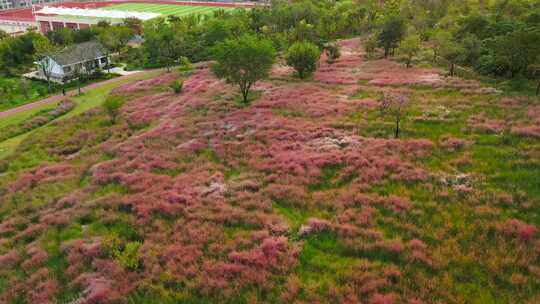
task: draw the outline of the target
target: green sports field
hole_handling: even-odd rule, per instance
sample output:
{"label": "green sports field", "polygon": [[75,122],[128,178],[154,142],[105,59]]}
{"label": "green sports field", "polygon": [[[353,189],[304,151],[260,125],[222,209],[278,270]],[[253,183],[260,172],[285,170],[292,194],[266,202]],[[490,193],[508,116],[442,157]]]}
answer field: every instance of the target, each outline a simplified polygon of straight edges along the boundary
{"label": "green sports field", "polygon": [[119,4],[108,6],[101,9],[108,10],[116,10],[138,12],[158,13],[164,15],[170,15],[183,16],[193,14],[209,14],[217,10],[230,10],[235,8],[227,7],[196,6],[185,5],[165,4],[137,3],[125,3],[123,4]]}

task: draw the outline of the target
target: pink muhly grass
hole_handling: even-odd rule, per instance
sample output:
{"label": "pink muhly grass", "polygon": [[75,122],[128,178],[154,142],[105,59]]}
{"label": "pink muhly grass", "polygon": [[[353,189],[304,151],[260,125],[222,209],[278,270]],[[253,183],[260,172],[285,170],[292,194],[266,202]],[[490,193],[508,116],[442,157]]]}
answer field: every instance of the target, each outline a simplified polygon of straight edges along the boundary
{"label": "pink muhly grass", "polygon": [[498,225],[499,230],[504,234],[508,235],[513,236],[524,241],[528,241],[532,239],[535,235],[537,231],[537,227],[531,224],[526,223],[517,219],[510,219]]}
{"label": "pink muhly grass", "polygon": [[518,126],[514,127],[511,129],[511,133],[517,135],[525,137],[540,138],[540,126],[538,125],[533,125],[529,126]]}

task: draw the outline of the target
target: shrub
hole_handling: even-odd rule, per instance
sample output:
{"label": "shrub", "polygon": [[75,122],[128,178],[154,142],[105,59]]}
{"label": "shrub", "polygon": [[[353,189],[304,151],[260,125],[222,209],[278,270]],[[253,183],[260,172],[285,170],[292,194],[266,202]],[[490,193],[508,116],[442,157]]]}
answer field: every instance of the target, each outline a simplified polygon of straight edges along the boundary
{"label": "shrub", "polygon": [[181,72],[188,72],[192,70],[193,68],[193,66],[188,57],[182,56],[179,61],[180,65],[179,70]]}
{"label": "shrub", "polygon": [[327,63],[331,64],[335,62],[341,55],[340,46],[336,43],[329,43],[324,47],[327,57]]}
{"label": "shrub", "polygon": [[170,86],[172,90],[173,90],[175,94],[180,94],[182,92],[183,88],[183,81],[175,80]]}
{"label": "shrub", "polygon": [[103,107],[107,114],[110,118],[112,124],[116,124],[116,120],[120,113],[120,109],[124,103],[124,99],[120,96],[114,95],[109,95],[103,104]]}
{"label": "shrub", "polygon": [[125,268],[134,269],[138,268],[140,259],[139,249],[141,246],[141,242],[130,242],[125,245],[123,250],[121,251],[117,249],[114,254],[118,262]]}
{"label": "shrub", "polygon": [[310,75],[315,71],[317,67],[317,63],[320,57],[320,52],[319,48],[315,45],[311,43],[307,42],[297,42],[292,45],[288,50],[285,56],[287,64],[295,69],[298,77],[302,79],[306,78]]}

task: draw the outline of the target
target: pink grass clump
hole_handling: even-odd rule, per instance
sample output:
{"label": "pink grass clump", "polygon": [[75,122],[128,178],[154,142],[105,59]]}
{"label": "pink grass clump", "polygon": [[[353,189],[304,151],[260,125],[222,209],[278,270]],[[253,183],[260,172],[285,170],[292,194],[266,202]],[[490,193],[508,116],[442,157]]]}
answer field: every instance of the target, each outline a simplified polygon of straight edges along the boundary
{"label": "pink grass clump", "polygon": [[0,265],[3,265],[3,267],[10,267],[14,266],[19,263],[22,259],[21,255],[15,250],[13,249],[2,255],[0,255]]}
{"label": "pink grass clump", "polygon": [[67,180],[74,177],[75,172],[73,167],[69,165],[61,164],[57,164],[59,165],[42,166],[28,173],[22,175],[14,182],[9,186],[9,189],[14,192],[19,191],[26,189],[36,187],[40,183],[51,183],[60,181]]}
{"label": "pink grass clump", "polygon": [[510,219],[498,225],[499,231],[506,235],[512,236],[524,241],[529,241],[534,237],[538,230],[536,226],[531,224],[526,223],[517,219]]}
{"label": "pink grass clump", "polygon": [[144,80],[140,80],[126,84],[114,89],[112,93],[120,95],[127,95],[135,92],[142,91],[146,91],[151,89],[157,86],[164,85],[168,84],[177,78],[176,73],[167,73],[153,78]]}
{"label": "pink grass clump", "polygon": [[540,125],[532,125],[528,126],[518,126],[514,127],[511,129],[511,133],[519,136],[526,137],[536,138],[540,138]]}

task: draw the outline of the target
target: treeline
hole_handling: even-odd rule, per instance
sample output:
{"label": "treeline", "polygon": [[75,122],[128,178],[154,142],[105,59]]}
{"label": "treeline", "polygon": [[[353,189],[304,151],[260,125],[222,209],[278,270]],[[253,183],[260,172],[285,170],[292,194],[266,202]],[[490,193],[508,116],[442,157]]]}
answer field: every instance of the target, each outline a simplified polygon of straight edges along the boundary
{"label": "treeline", "polygon": [[136,34],[140,34],[140,30],[142,26],[141,21],[136,19],[127,19],[121,24],[113,26],[106,22],[101,22],[95,27],[80,29],[63,28],[48,32],[45,36],[35,31],[31,31],[19,36],[11,37],[5,33],[0,31],[0,74],[9,75],[16,75],[26,71],[33,67],[33,63],[42,57],[61,50],[70,45],[95,40],[100,41],[108,52],[117,52],[126,46],[128,41]]}
{"label": "treeline", "polygon": [[[151,20],[142,24],[136,20],[127,20],[124,24],[113,26],[104,23],[97,27],[75,31],[67,29],[50,32],[47,36],[51,43],[60,45],[98,39],[113,53],[123,50],[121,59],[135,68],[169,66],[186,57],[193,62],[212,58],[212,48],[220,42],[247,34],[270,40],[277,51],[285,51],[296,42],[310,42],[322,49],[329,42],[335,39],[359,35],[366,37],[365,46],[368,52],[376,52],[381,48],[386,57],[398,54],[405,57],[408,65],[412,64],[415,57],[422,48],[428,47],[432,49],[434,59],[444,58],[452,73],[456,64],[467,66],[480,73],[505,77],[527,76],[532,78],[538,70],[540,48],[540,0],[433,0],[427,1],[405,0],[369,0],[345,1],[311,0],[291,1],[275,0],[271,5],[242,10],[218,11],[209,16],[168,17]],[[2,71],[15,70],[31,62],[35,52],[32,42],[39,34],[29,33],[15,38],[0,38],[0,67]],[[134,49],[124,47],[133,34],[140,34],[145,38],[142,47]]]}

